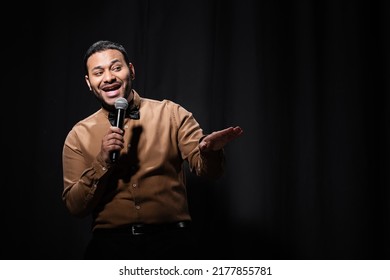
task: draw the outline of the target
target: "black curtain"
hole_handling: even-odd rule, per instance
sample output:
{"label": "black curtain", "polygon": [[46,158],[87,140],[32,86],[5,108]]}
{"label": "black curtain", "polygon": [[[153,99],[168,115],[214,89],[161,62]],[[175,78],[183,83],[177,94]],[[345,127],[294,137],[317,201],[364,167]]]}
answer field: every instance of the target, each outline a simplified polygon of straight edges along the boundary
{"label": "black curtain", "polygon": [[83,3],[56,2],[24,4],[11,10],[12,23],[4,21],[3,28],[7,37],[2,46],[11,47],[4,52],[5,65],[3,104],[11,113],[3,118],[3,142],[5,173],[2,190],[3,240],[2,259],[80,259],[90,235],[89,218],[81,219],[70,216],[61,201],[62,185],[62,146],[67,133],[76,122],[97,110],[99,105],[84,83],[83,53],[95,40],[106,39],[122,43],[128,50],[136,71],[135,88],[143,97],[174,100],[192,112],[207,133],[238,124],[244,129],[244,135],[226,146],[227,168],[225,175],[217,181],[204,180],[188,173],[188,189],[190,206],[197,232],[204,244],[202,259],[390,259],[389,124],[389,77],[390,55],[389,3],[385,1],[337,1],[179,0],[133,0],[129,1],[98,1]]}

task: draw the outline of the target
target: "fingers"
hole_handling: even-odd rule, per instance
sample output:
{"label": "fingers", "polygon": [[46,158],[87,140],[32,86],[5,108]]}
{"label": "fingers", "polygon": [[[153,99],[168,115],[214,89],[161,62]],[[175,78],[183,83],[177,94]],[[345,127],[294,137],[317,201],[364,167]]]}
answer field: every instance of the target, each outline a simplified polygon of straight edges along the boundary
{"label": "fingers", "polygon": [[206,141],[202,141],[199,145],[199,148],[201,152],[203,152],[207,151],[208,146]]}
{"label": "fingers", "polygon": [[120,128],[116,127],[110,127],[110,129],[104,137],[103,136],[101,147],[101,153],[104,159],[108,162],[109,162],[109,156],[111,152],[115,151],[119,151],[124,148],[124,140],[123,133],[124,133]]}
{"label": "fingers", "polygon": [[229,142],[233,140],[242,135],[243,131],[241,127],[237,126],[235,127],[231,127],[218,131],[216,131],[205,137],[199,145],[199,148],[201,152],[205,152],[211,150],[218,150],[222,148]]}
{"label": "fingers", "polygon": [[105,144],[105,147],[106,145],[108,151],[118,150],[123,148],[124,147],[123,136],[122,138],[118,138],[114,136],[113,138],[107,140]]}
{"label": "fingers", "polygon": [[241,135],[242,135],[243,131],[240,126],[235,126],[237,127],[231,127],[224,129],[220,131],[215,132],[211,134],[211,139],[220,140],[224,140],[228,142],[236,138]]}
{"label": "fingers", "polygon": [[229,134],[231,138],[231,140],[235,139],[236,138],[241,135],[242,135],[243,131],[241,127],[237,126],[232,129],[230,134]]}
{"label": "fingers", "polygon": [[243,129],[239,126],[237,126],[233,128],[234,133],[237,135],[241,135],[243,133]]}
{"label": "fingers", "polygon": [[120,128],[116,127],[112,127],[111,126],[110,131],[106,136],[105,141],[105,145],[108,150],[108,151],[119,150],[123,148],[124,146],[124,141],[123,132]]}
{"label": "fingers", "polygon": [[124,131],[118,127],[112,126],[111,125],[110,129],[107,134],[114,133],[116,133],[122,135],[124,134]]}

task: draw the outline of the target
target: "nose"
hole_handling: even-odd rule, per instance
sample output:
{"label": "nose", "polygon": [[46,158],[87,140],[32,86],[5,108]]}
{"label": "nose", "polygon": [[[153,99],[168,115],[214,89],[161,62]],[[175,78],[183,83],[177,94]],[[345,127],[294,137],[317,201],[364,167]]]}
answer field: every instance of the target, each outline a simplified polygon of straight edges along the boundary
{"label": "nose", "polygon": [[107,70],[109,71],[105,71],[103,80],[105,81],[103,82],[111,82],[115,80],[116,78],[111,71]]}

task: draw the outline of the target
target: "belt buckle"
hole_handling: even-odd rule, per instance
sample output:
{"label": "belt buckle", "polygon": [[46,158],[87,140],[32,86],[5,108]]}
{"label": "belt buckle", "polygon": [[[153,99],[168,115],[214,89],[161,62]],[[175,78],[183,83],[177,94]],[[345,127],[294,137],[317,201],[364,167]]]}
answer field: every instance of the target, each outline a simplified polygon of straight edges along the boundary
{"label": "belt buckle", "polygon": [[136,231],[137,227],[139,228],[143,226],[137,225],[132,225],[131,228],[132,235],[142,235],[143,233],[138,231],[138,232]]}

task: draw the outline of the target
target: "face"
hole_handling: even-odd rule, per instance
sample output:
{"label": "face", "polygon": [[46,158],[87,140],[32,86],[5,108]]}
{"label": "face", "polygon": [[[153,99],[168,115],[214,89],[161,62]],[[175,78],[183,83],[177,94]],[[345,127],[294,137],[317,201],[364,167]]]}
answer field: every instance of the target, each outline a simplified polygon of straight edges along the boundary
{"label": "face", "polygon": [[120,51],[110,49],[100,52],[95,53],[89,57],[87,63],[88,73],[85,77],[85,79],[89,88],[96,96],[100,101],[110,107],[114,107],[115,100],[119,97],[125,97],[129,102],[132,98],[132,81],[135,76],[134,68],[131,63],[127,65],[125,59]]}

